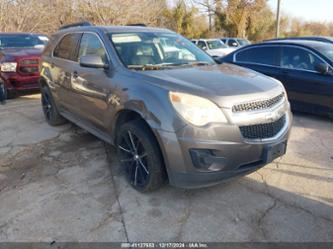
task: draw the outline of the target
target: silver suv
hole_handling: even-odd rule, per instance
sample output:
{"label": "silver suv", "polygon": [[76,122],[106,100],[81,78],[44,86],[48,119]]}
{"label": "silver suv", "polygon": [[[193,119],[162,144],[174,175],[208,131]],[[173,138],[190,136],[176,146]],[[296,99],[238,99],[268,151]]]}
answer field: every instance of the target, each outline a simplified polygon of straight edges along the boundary
{"label": "silver suv", "polygon": [[279,157],[285,153],[292,119],[286,93],[280,82],[253,71],[229,64],[217,65],[212,58],[185,38],[171,31],[164,29],[131,26],[115,27],[97,27],[85,23],[65,27],[54,34],[42,57],[40,86],[42,94],[42,106],[47,122],[52,125],[59,125],[69,120],[116,147],[120,162],[131,185],[139,191],[149,191],[160,187],[167,179],[171,185],[188,188],[213,185],[229,178],[250,173]]}

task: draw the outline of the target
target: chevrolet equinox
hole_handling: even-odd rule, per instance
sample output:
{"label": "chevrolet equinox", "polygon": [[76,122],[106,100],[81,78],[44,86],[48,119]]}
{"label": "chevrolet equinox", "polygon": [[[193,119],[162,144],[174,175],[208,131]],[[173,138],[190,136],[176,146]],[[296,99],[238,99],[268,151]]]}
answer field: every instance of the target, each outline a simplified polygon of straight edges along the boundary
{"label": "chevrolet equinox", "polygon": [[290,107],[285,90],[280,82],[264,75],[238,66],[225,63],[218,65],[211,57],[188,40],[170,30],[137,26],[115,26],[103,27],[93,26],[88,23],[63,26],[51,39],[42,56],[40,82],[42,107],[47,122],[51,125],[61,125],[68,119],[104,141],[115,146],[120,163],[130,184],[139,191],[149,191],[159,188],[167,179],[171,185],[187,188],[209,186],[230,178],[247,174],[256,170],[285,153],[292,119]]}

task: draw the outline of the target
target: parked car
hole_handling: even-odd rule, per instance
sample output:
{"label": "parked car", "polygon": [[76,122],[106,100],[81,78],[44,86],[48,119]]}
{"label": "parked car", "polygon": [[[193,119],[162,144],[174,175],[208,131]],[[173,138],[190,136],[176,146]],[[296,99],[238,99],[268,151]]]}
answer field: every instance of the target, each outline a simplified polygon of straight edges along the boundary
{"label": "parked car", "polygon": [[287,91],[291,105],[294,110],[316,114],[333,116],[333,45],[326,43],[316,41],[296,40],[287,40],[279,41],[279,40],[248,46],[233,53],[222,59],[223,62],[232,63],[249,68],[280,80],[284,85]]}
{"label": "parked car", "polygon": [[248,45],[252,44],[251,43],[250,41],[244,38],[241,38],[228,37],[224,38],[219,39],[228,47],[238,48],[241,47]]}
{"label": "parked car", "polygon": [[327,36],[305,36],[303,37],[295,37],[281,38],[266,40],[267,41],[275,41],[280,40],[278,41],[289,40],[307,40],[318,41],[325,42],[333,44],[333,37]]}
{"label": "parked car", "polygon": [[39,88],[38,81],[40,76],[39,71],[39,62],[42,51],[47,43],[48,37],[40,34],[22,33],[0,33],[0,81],[4,83],[5,89],[8,97],[13,97],[18,92],[22,92],[28,90],[38,90]]}
{"label": "parked car", "polygon": [[192,42],[198,46],[198,47],[207,52],[210,56],[215,57],[222,57],[230,53],[236,49],[234,48],[229,48],[225,45],[218,39],[199,39],[197,40],[193,39]]}
{"label": "parked car", "polygon": [[[247,69],[227,64],[219,65],[208,55],[189,41],[176,33],[165,29],[129,26],[117,27],[102,27],[77,24],[60,30],[55,34],[43,54],[42,58],[40,83],[41,87],[43,111],[47,122],[51,125],[58,125],[70,120],[108,143],[115,145],[121,165],[130,184],[139,191],[147,191],[159,188],[167,179],[171,185],[187,188],[213,185],[226,179],[252,172],[284,154],[292,118],[289,105],[282,84],[278,81]],[[164,52],[165,45],[168,49],[174,47],[181,51],[176,58]]]}

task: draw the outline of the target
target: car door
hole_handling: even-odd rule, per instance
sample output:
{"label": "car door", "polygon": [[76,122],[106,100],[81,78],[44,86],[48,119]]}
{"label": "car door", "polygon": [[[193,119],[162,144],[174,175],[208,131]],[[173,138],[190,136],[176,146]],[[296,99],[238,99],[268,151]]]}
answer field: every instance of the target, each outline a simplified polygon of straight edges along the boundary
{"label": "car door", "polygon": [[82,33],[70,33],[64,35],[60,40],[56,46],[53,52],[53,59],[50,65],[50,71],[52,76],[53,90],[54,97],[57,98],[59,105],[58,107],[63,111],[75,112],[75,107],[71,103],[71,74],[73,70],[78,64],[75,57],[76,50]]}
{"label": "car door", "polygon": [[323,114],[333,111],[333,78],[332,74],[325,74],[319,73],[316,69],[316,65],[323,63],[327,64],[324,59],[310,50],[302,47],[293,46],[282,46],[281,66],[283,71],[283,78],[282,80],[288,93],[289,98],[293,109],[301,111]]}
{"label": "car door", "polygon": [[[84,123],[86,121],[98,128],[104,130],[105,126],[104,118],[108,108],[108,101],[113,88],[109,83],[111,79],[110,69],[85,67],[77,63],[75,67],[72,68],[72,73],[71,88],[72,92],[71,99],[71,104],[76,107],[76,113],[82,120]],[[104,44],[97,33],[87,32],[88,33],[83,33],[78,50],[77,57],[77,62],[79,62],[81,57],[87,55],[96,55],[100,56],[105,64],[110,64]]]}
{"label": "car door", "polygon": [[254,46],[246,48],[240,50],[234,54],[233,62],[238,65],[243,66],[264,74],[268,76],[273,77],[279,80],[282,80],[281,70],[279,66],[280,48],[279,46],[268,45],[266,46]]}

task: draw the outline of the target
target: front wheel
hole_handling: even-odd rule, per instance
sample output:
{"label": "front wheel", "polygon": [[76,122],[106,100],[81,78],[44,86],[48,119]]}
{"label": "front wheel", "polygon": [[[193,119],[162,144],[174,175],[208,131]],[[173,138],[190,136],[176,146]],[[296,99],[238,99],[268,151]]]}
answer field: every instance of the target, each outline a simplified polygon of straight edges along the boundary
{"label": "front wheel", "polygon": [[41,90],[41,100],[44,116],[46,120],[50,125],[55,126],[61,125],[65,123],[66,121],[61,115],[58,110],[53,99],[50,91],[49,88],[45,86]]}
{"label": "front wheel", "polygon": [[141,120],[136,120],[125,124],[121,127],[117,137],[116,145],[117,147],[117,152],[121,165],[124,169],[126,177],[130,184],[137,190],[141,192],[146,192],[155,190],[161,187],[165,181],[166,177],[162,156],[157,141],[145,123]]}

